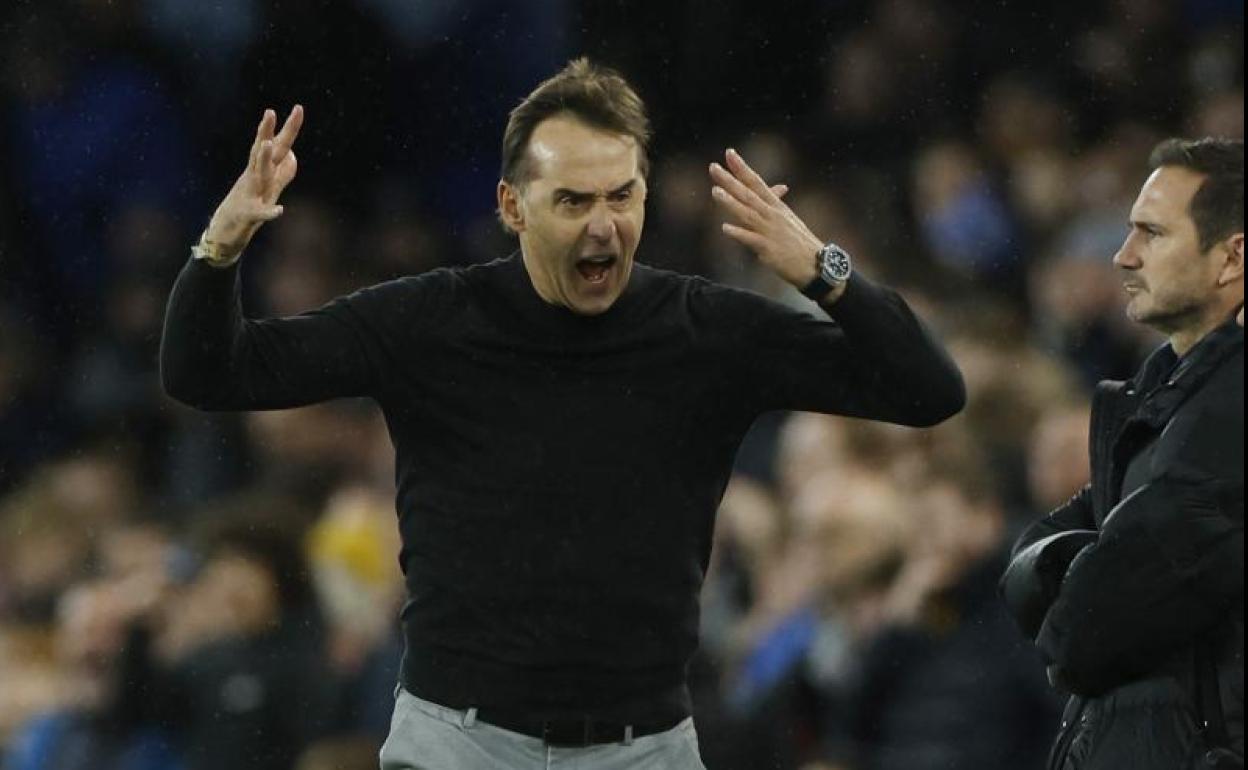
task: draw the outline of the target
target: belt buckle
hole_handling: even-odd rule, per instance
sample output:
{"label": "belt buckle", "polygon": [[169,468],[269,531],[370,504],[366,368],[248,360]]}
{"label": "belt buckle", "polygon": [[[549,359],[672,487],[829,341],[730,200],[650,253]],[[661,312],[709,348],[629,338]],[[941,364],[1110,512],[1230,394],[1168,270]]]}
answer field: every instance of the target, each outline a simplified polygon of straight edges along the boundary
{"label": "belt buckle", "polygon": [[589,740],[593,733],[593,727],[588,719],[569,720],[555,719],[542,720],[542,743],[559,748],[573,748],[590,745]]}
{"label": "belt buckle", "polygon": [[546,745],[558,747],[585,747],[594,745],[594,725],[592,719],[583,717],[577,720],[547,720],[542,723],[542,740]]}

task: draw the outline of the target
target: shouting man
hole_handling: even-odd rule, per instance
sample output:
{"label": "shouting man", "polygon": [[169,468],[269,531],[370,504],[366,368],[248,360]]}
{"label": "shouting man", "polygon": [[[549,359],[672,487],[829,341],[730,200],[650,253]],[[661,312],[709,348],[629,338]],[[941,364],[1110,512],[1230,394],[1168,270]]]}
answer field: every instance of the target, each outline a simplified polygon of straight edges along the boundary
{"label": "shouting man", "polygon": [[756,416],[771,409],[811,410],[920,426],[940,422],[963,407],[964,387],[954,363],[898,295],[853,272],[846,252],[814,234],[732,149],[709,168],[712,195],[727,216],[724,233],[751,248],[762,262],[821,305],[824,319],[794,312],[754,294],[646,267],[636,260],[646,212],[649,125],[643,103],[621,76],[581,59],[540,85],[512,111],[504,134],[497,204],[502,223],[519,238],[519,252],[485,265],[438,270],[368,288],[298,317],[246,320],[240,310],[237,260],[259,225],[282,214],[277,198],[296,173],[293,145],[304,116],[296,106],[279,132],[271,110],[260,122],[247,167],[216,211],[172,291],[162,345],[162,377],[168,393],[189,405],[212,410],[278,409],[344,396],[370,396],[383,410],[397,453],[397,505],[408,599],[402,613],[407,645],[391,734],[382,751],[382,768],[535,770],[539,768],[701,768],[684,673],[697,642],[699,591],[708,561],[714,517],[740,440]]}

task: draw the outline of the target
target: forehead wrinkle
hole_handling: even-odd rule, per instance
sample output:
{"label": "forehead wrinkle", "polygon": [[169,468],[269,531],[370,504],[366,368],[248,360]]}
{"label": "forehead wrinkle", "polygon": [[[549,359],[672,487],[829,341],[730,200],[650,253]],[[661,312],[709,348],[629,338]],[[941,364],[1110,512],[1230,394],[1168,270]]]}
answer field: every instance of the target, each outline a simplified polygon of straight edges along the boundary
{"label": "forehead wrinkle", "polygon": [[534,171],[533,179],[550,181],[554,186],[586,192],[606,193],[637,179],[639,175],[637,145],[632,137],[614,134],[563,118],[553,118],[538,126],[531,138],[529,148]]}
{"label": "forehead wrinkle", "polygon": [[626,158],[617,158],[609,161],[583,154],[579,157],[560,156],[556,153],[547,156],[546,162],[535,169],[534,181],[545,181],[554,187],[589,193],[604,194],[620,188],[637,179],[638,175],[635,163]]}
{"label": "forehead wrinkle", "polygon": [[580,189],[574,186],[562,185],[555,186],[552,191],[552,194],[565,192],[575,195],[581,195],[599,197],[606,197],[623,190],[628,189],[636,189],[636,184],[637,180],[635,177],[619,184],[609,184],[603,187],[596,189]]}

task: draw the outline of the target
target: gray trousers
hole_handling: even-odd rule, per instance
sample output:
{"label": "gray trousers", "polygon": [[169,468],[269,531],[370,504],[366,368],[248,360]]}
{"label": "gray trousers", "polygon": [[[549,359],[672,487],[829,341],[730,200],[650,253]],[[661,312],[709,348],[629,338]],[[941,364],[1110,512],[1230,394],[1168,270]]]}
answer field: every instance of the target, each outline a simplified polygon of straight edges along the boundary
{"label": "gray trousers", "polygon": [[475,719],[475,710],[459,711],[426,701],[400,689],[397,696],[389,735],[380,752],[381,770],[706,770],[699,756],[696,734],[691,717],[666,732],[634,738],[631,743],[603,744],[581,748],[549,747],[541,740],[487,724]]}

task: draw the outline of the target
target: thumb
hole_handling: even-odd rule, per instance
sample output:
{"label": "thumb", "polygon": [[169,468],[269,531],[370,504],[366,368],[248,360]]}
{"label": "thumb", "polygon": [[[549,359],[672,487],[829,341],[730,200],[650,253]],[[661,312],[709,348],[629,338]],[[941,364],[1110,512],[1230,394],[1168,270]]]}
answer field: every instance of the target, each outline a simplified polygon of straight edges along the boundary
{"label": "thumb", "polygon": [[278,205],[262,205],[257,209],[256,214],[257,219],[264,221],[271,221],[276,219],[284,214],[284,205],[276,204]]}

